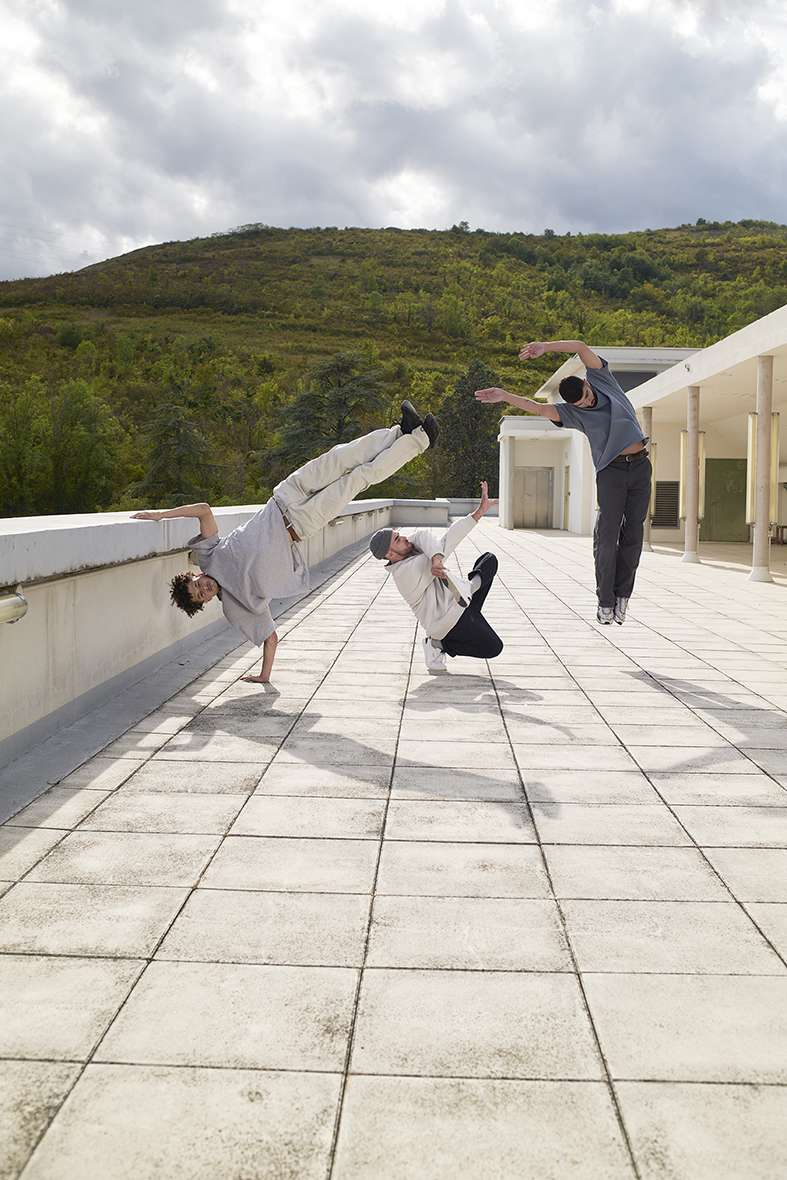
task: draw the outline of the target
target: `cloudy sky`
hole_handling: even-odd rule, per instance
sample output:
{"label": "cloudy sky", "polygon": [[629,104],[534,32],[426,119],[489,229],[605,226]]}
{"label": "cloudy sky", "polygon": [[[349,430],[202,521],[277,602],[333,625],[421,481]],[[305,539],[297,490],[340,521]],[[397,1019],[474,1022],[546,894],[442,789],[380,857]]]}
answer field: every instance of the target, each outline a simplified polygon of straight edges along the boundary
{"label": "cloudy sky", "polygon": [[787,22],[783,0],[331,0],[0,0],[0,279],[71,270],[149,243],[204,235],[253,221],[282,226],[385,226],[447,228],[457,221],[496,231],[618,232],[707,220],[760,218],[787,223]]}

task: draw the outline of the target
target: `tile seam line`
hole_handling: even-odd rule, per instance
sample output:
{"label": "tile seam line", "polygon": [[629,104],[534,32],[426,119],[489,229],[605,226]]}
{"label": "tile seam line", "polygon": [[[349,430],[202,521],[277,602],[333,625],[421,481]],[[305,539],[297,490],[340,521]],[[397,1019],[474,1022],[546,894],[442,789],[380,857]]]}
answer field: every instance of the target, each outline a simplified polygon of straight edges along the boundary
{"label": "tile seam line", "polygon": [[[392,790],[402,727],[417,644],[417,623],[410,629],[410,663],[399,712],[399,720],[388,780],[388,787],[382,814],[376,861],[370,890],[367,923],[363,949],[358,970],[350,1024],[348,1031],[346,1048],[327,1163],[326,1180],[331,1180],[335,1165],[344,1107],[344,1103],[349,1077],[359,1011],[361,991],[364,980],[372,932],[375,899],[382,855],[385,844],[385,833],[392,795]],[[365,617],[381,597],[388,582],[387,577],[381,583],[361,618]]]}
{"label": "tile seam line", "polygon": [[640,1180],[640,1173],[636,1158],[615,1087],[613,1078],[592,1013],[561,904],[557,895],[524,780],[514,750],[493,673],[490,668],[490,673],[499,711],[509,742],[509,746],[519,780],[523,798],[535,833],[544,873],[548,882],[552,901],[556,910],[571,963],[572,971],[582,998],[582,1002],[603,1074],[603,1081],[610,1100],[635,1179]]}

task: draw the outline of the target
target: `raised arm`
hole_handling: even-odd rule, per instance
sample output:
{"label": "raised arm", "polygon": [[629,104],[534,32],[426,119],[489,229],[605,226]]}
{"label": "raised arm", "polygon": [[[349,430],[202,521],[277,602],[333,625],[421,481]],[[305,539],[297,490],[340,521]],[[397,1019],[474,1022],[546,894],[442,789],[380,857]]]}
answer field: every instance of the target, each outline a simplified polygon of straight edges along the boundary
{"label": "raised arm", "polygon": [[496,387],[493,387],[477,391],[475,395],[476,399],[483,403],[490,403],[503,401],[549,419],[556,422],[560,422],[560,416],[557,409],[553,404],[537,402],[532,399],[513,394]]}
{"label": "raised arm", "polygon": [[156,521],[181,517],[197,518],[199,521],[201,538],[206,539],[218,533],[218,527],[210,506],[206,503],[198,503],[165,510],[145,510],[132,514],[132,519]]}
{"label": "raised arm", "polygon": [[471,515],[476,522],[480,521],[481,517],[495,504],[499,503],[498,499],[490,499],[488,496],[488,485],[486,481],[481,481],[481,500],[477,509]]}
{"label": "raised arm", "polygon": [[576,353],[587,369],[601,369],[603,365],[601,360],[593,350],[583,342],[579,340],[566,340],[568,341],[532,342],[524,346],[519,354],[519,360],[535,359],[541,356],[546,352],[559,352],[571,354]]}

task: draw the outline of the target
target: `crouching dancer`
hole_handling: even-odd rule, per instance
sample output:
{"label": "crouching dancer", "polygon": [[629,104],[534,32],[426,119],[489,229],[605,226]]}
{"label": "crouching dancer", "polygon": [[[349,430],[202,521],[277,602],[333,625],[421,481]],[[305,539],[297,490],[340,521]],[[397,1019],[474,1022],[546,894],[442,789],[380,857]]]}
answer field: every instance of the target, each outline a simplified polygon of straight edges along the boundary
{"label": "crouching dancer", "polygon": [[493,658],[503,651],[503,643],[483,616],[482,608],[498,568],[497,558],[491,552],[480,555],[466,580],[445,569],[444,560],[471,531],[490,507],[499,501],[489,499],[487,483],[481,482],[481,501],[475,512],[454,522],[441,538],[425,528],[417,530],[406,537],[392,528],[379,529],[370,540],[370,550],[375,557],[388,563],[397,588],[427,633],[423,641],[427,669],[446,669],[446,656],[462,655],[483,659]]}
{"label": "crouching dancer", "polygon": [[341,444],[296,470],[274,488],[271,500],[247,522],[220,539],[216,521],[209,504],[196,504],[160,511],[144,511],[133,514],[133,519],[157,521],[179,517],[197,517],[201,532],[188,542],[198,557],[202,572],[196,577],[191,571],[178,574],[171,582],[171,601],[191,618],[218,594],[227,620],[249,640],[264,650],[260,675],[247,675],[245,681],[264,683],[269,682],[278,640],[269,607],[270,599],[288,597],[309,590],[309,571],[298,542],[315,535],[363,490],[386,479],[419,454],[438,445],[440,429],[431,413],[422,420],[409,402],[403,402],[401,425],[373,432],[346,444]]}

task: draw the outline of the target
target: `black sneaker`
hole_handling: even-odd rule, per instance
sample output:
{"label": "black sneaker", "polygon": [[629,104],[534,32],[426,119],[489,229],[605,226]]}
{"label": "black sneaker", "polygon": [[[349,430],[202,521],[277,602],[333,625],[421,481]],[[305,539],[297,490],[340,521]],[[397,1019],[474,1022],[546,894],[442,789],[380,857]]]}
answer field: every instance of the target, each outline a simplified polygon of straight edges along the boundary
{"label": "black sneaker", "polygon": [[429,449],[434,449],[438,448],[441,431],[438,422],[431,413],[428,413],[423,421],[423,427],[429,439]]}
{"label": "black sneaker", "polygon": [[423,425],[423,421],[413,406],[408,400],[402,402],[400,407],[402,415],[400,424],[401,434],[410,434],[414,430]]}

